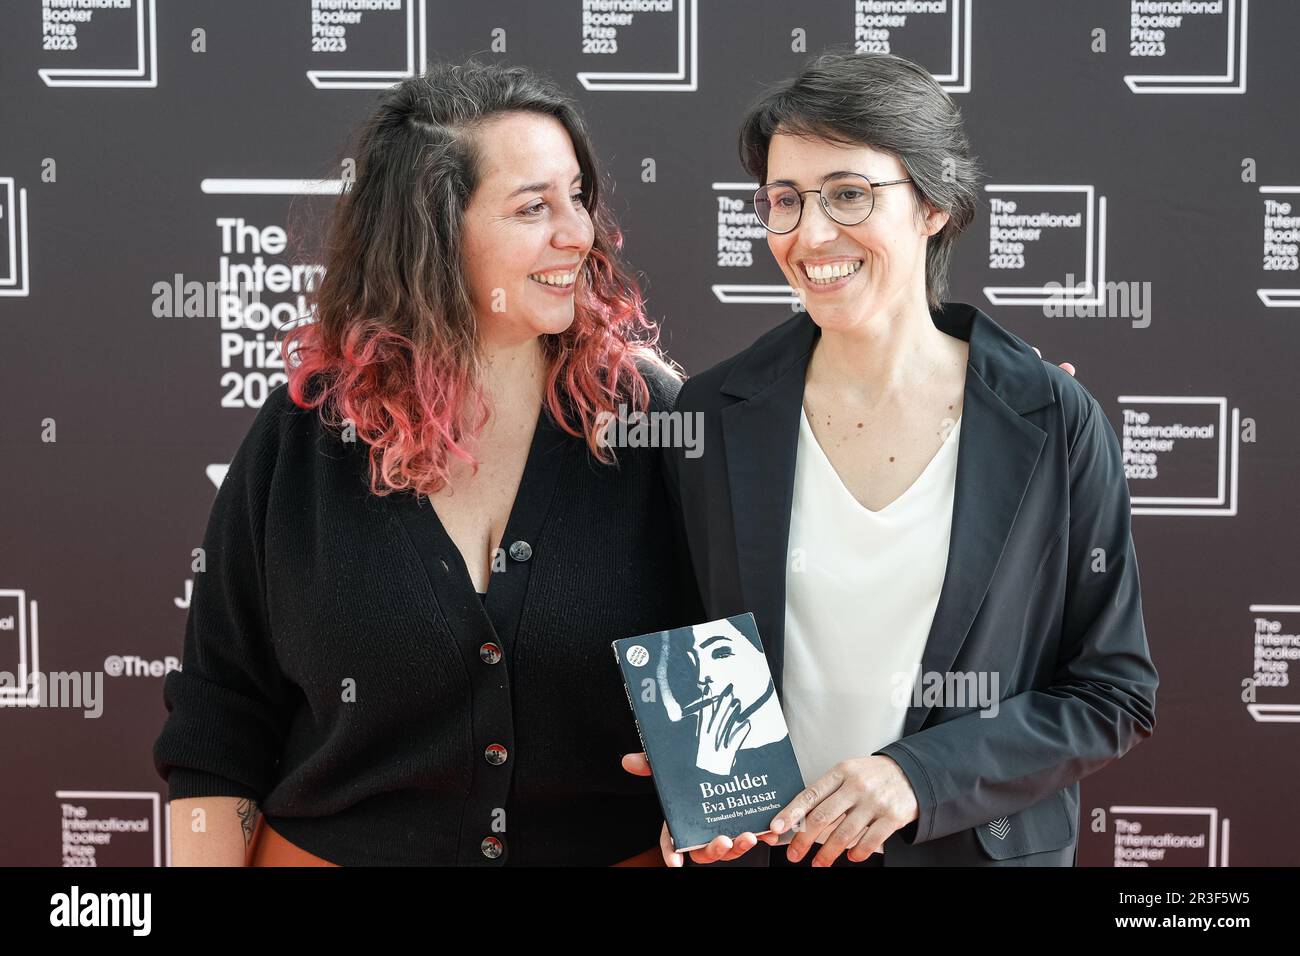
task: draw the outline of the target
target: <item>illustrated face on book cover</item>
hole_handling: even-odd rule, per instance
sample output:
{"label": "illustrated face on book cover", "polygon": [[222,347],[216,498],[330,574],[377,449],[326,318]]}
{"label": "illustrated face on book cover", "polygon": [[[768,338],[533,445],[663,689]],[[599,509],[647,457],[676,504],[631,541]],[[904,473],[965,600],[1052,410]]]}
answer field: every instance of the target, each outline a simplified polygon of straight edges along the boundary
{"label": "illustrated face on book cover", "polygon": [[721,776],[731,776],[740,751],[758,748],[787,738],[787,733],[763,650],[755,638],[748,637],[729,621],[723,620],[665,633],[657,674],[664,706],[671,721],[693,720],[697,742],[696,764],[700,770]]}

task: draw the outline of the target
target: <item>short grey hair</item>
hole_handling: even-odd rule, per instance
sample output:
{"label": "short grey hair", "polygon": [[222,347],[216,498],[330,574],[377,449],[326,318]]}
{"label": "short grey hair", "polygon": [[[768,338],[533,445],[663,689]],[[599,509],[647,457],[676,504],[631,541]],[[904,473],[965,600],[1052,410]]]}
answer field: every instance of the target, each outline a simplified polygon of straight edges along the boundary
{"label": "short grey hair", "polygon": [[833,52],[819,55],[808,62],[797,76],[771,87],[751,106],[742,123],[739,141],[741,164],[761,184],[766,182],[770,141],[777,132],[822,139],[846,145],[865,145],[897,156],[913,183],[914,196],[949,214],[948,223],[926,243],[926,291],[930,309],[938,309],[947,292],[949,263],[955,240],[975,218],[980,188],[981,171],[969,143],[958,107],[929,72],[910,60],[891,54],[860,54]]}

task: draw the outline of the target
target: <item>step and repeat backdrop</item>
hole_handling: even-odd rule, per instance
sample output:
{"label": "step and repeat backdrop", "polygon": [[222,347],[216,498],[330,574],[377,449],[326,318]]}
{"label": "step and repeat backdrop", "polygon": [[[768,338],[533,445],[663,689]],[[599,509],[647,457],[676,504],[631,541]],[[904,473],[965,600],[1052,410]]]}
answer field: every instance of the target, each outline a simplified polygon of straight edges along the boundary
{"label": "step and repeat backdrop", "polygon": [[[1300,334],[1300,4],[1279,0],[1055,0],[7,0],[0,8],[0,780],[0,864],[56,866],[166,865],[169,842],[165,787],[152,768],[151,747],[163,721],[162,677],[179,663],[196,557],[216,488],[265,395],[285,379],[275,330],[302,313],[323,217],[337,197],[350,137],[384,88],[437,60],[476,56],[537,67],[561,81],[581,103],[613,187],[611,199],[669,352],[691,373],[730,355],[789,316],[795,302],[743,201],[754,190],[735,158],[738,117],[765,84],[792,75],[809,55],[832,48],[899,53],[926,66],[958,102],[988,180],[977,220],[957,246],[949,298],[975,304],[1057,362],[1070,360],[1124,442],[1150,644],[1161,676],[1156,736],[1082,784],[1081,866],[1220,866],[1300,864],[1300,821],[1293,812],[1300,771],[1300,556],[1297,552],[1300,409],[1294,381]],[[217,292],[234,276],[254,284],[260,303],[223,310]]]}

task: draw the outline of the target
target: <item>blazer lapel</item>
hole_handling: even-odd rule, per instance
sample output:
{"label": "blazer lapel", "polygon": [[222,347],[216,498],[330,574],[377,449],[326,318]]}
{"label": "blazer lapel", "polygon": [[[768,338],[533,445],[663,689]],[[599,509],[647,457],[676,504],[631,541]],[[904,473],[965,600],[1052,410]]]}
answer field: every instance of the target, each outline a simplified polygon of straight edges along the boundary
{"label": "blazer lapel", "polygon": [[[948,303],[933,316],[939,329],[969,340],[970,346],[959,446],[949,551],[944,581],[922,659],[921,673],[948,673],[960,651],[987,592],[1045,443],[1046,433],[1022,415],[1055,401],[1042,362],[1024,342],[1008,333],[977,308],[958,303]],[[905,716],[903,736],[919,731],[932,708],[913,703]]]}
{"label": "blazer lapel", "polygon": [[785,612],[785,574],[804,378],[811,349],[819,330],[807,317],[799,313],[756,344],[745,363],[736,367],[721,387],[723,392],[746,400],[722,408],[721,420],[744,611],[753,611],[779,697],[782,692],[783,643]]}

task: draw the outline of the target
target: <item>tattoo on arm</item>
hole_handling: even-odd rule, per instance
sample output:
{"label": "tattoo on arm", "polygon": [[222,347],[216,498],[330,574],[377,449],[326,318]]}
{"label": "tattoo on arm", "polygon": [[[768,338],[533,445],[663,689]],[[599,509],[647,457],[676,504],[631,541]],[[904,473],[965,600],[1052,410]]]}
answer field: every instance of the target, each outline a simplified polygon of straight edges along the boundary
{"label": "tattoo on arm", "polygon": [[255,829],[259,810],[255,802],[247,798],[238,800],[236,809],[241,822],[246,848],[251,844]]}

